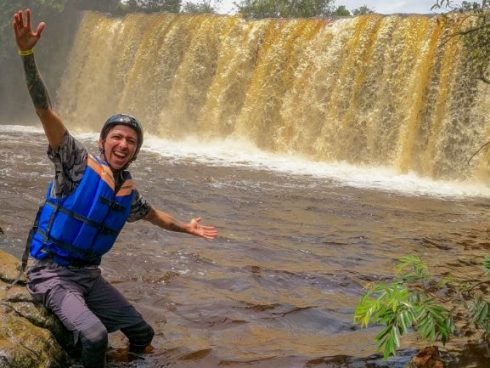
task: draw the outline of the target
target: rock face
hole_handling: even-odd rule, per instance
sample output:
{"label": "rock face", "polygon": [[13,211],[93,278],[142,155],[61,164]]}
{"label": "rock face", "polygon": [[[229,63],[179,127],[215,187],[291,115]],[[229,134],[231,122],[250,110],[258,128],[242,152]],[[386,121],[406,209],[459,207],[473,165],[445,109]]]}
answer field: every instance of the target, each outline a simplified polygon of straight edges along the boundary
{"label": "rock face", "polygon": [[10,254],[0,251],[0,368],[24,368],[29,367],[36,368],[66,368],[69,364],[69,358],[65,350],[70,343],[71,337],[65,330],[57,318],[51,314],[42,306],[34,302],[25,287],[25,278],[20,280],[19,284],[10,288],[8,287],[18,274],[19,260]]}
{"label": "rock face", "polygon": [[445,368],[445,365],[441,357],[437,346],[430,346],[424,348],[420,351],[412,359],[407,368]]}

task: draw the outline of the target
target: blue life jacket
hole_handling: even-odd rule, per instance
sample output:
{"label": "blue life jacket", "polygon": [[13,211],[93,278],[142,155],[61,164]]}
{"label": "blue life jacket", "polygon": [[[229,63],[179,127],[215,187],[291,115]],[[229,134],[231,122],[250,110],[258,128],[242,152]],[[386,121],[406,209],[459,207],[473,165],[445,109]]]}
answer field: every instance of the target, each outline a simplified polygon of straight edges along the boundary
{"label": "blue life jacket", "polygon": [[86,168],[81,181],[72,193],[66,197],[59,199],[51,195],[53,182],[49,186],[45,202],[41,207],[30,236],[30,255],[37,259],[52,259],[56,263],[63,266],[75,266],[96,265],[100,264],[102,255],[110,250],[129,215],[134,195],[134,185],[129,175],[116,193],[113,175],[108,165],[96,157],[89,155]]}

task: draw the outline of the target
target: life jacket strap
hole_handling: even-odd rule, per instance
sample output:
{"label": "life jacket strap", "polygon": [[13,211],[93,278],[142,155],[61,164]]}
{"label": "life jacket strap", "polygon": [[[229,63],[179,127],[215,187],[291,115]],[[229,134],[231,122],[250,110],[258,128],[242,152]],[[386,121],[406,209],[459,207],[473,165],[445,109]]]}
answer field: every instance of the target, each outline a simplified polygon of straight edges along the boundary
{"label": "life jacket strap", "polygon": [[91,220],[88,218],[75,212],[62,207],[57,203],[47,200],[45,203],[56,210],[52,212],[48,227],[48,233],[50,233],[51,227],[55,216],[58,211],[67,215],[77,220],[96,228],[98,232],[102,234],[107,235],[117,236],[118,232],[114,230],[109,228],[101,223]]}
{"label": "life jacket strap", "polygon": [[41,235],[45,244],[49,242],[61,249],[72,254],[78,254],[83,257],[83,261],[73,257],[63,257],[48,249],[44,248],[42,252],[49,255],[52,258],[56,260],[57,257],[64,260],[68,263],[78,266],[93,264],[100,264],[101,256],[97,253],[79,248],[67,243],[54,238],[50,235],[54,220],[59,211],[80,221],[96,228],[101,233],[117,236],[117,232],[74,212],[63,207],[58,203],[48,200],[46,200],[45,204],[53,208],[53,210],[48,221],[47,230],[40,229],[37,225],[42,207],[40,208],[35,224],[36,226],[31,230],[32,234],[29,238],[30,241],[36,232]]}
{"label": "life jacket strap", "polygon": [[[101,257],[94,254],[92,258],[88,261],[66,256],[62,256],[43,247],[40,252],[47,255],[46,259],[54,261],[58,265],[65,267],[69,269],[76,268],[81,268],[89,266],[99,265],[101,261]],[[55,244],[60,248],[62,247],[58,244]]]}
{"label": "life jacket strap", "polygon": [[[37,233],[43,236],[44,242],[48,242],[52,243],[56,246],[65,251],[74,254],[79,254],[84,257],[85,262],[83,263],[90,264],[100,261],[101,255],[97,254],[97,253],[82,249],[56,239],[49,235],[49,233],[41,229],[37,229]],[[58,256],[60,255],[54,253],[47,249],[44,249],[45,252],[51,255]],[[66,257],[60,256],[60,258],[64,258],[72,260],[77,258],[70,257]]]}
{"label": "life jacket strap", "polygon": [[40,206],[38,211],[32,228],[30,229],[28,237],[26,241],[23,254],[21,260],[21,264],[18,276],[16,278],[8,287],[9,288],[17,284],[24,273],[27,267],[28,260],[30,252],[30,245],[33,237],[36,232],[37,232],[38,228],[38,224],[40,216],[42,210],[42,206]]}
{"label": "life jacket strap", "polygon": [[100,202],[108,206],[111,210],[119,212],[121,212],[125,210],[125,207],[115,201],[109,199],[102,196],[100,196],[99,199]]}

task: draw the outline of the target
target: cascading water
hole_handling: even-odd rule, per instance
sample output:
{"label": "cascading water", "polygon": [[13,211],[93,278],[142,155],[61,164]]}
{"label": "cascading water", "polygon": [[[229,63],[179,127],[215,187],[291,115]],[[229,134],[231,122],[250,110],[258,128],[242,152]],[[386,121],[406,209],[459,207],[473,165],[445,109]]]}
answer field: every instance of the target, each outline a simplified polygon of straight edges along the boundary
{"label": "cascading water", "polygon": [[460,37],[448,37],[458,31],[457,22],[449,23],[442,17],[373,15],[337,20],[315,19],[246,21],[241,18],[209,15],[133,14],[122,19],[109,17],[96,13],[86,13],[79,29],[59,94],[60,111],[70,126],[80,126],[97,131],[106,117],[118,111],[130,112],[143,121],[148,132],[164,138],[180,139],[192,136],[210,139],[246,139],[265,151],[293,154],[317,161],[344,162],[360,166],[388,166],[402,173],[410,172],[436,179],[469,179],[483,182],[488,179],[490,150],[482,152],[468,164],[468,159],[484,143],[490,139],[490,88],[477,80],[473,74]]}

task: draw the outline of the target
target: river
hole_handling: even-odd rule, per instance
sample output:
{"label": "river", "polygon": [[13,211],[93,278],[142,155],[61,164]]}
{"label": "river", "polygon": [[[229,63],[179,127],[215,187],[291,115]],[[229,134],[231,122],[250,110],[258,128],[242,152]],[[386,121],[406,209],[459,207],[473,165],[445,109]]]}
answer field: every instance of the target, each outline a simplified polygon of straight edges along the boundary
{"label": "river", "polygon": [[[403,366],[411,350],[403,350],[401,356],[384,364],[375,353],[374,336],[379,328],[360,329],[352,323],[353,311],[366,283],[391,278],[397,258],[407,254],[420,255],[435,274],[476,275],[490,247],[489,228],[490,189],[484,186],[425,180],[409,175],[392,175],[381,168],[368,170],[302,161],[233,145],[207,145],[167,141],[150,136],[132,170],[138,188],[152,204],[184,220],[199,216],[220,230],[219,237],[212,242],[160,230],[143,221],[126,225],[115,247],[102,261],[103,274],[125,294],[155,329],[154,352],[143,361],[128,363],[111,363],[111,367],[264,367],[271,368],[327,367]],[[53,170],[45,154],[46,141],[39,127],[0,125],[0,225],[6,233],[0,240],[1,249],[20,256],[27,233]],[[471,350],[457,366],[485,367],[485,358]],[[95,153],[96,135],[91,132],[76,135]],[[111,345],[116,348],[125,345],[122,336],[117,333],[111,336]],[[403,345],[411,348],[419,346],[410,336]],[[447,349],[460,350],[462,346],[456,344]]]}

